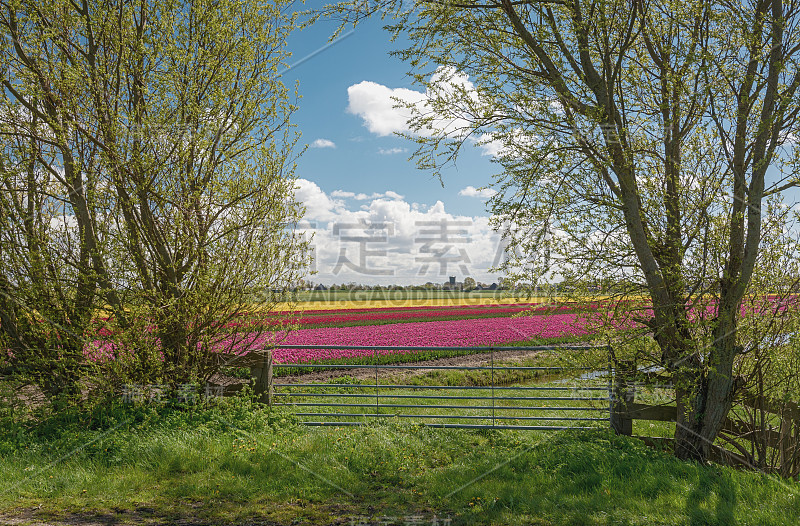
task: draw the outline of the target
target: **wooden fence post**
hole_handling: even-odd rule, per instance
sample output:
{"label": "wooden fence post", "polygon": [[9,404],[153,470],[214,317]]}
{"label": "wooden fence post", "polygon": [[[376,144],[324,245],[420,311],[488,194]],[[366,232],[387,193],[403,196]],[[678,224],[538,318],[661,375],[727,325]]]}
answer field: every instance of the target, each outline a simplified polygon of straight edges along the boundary
{"label": "wooden fence post", "polygon": [[635,365],[633,361],[617,361],[614,382],[613,401],[611,415],[611,426],[617,434],[631,436],[632,434],[632,419],[629,413],[629,404],[633,402],[635,391],[632,386],[635,372]]}
{"label": "wooden fence post", "polygon": [[257,401],[272,405],[274,392],[273,385],[273,371],[272,350],[267,350],[264,356],[263,360],[251,366],[251,374],[254,384],[254,391]]}
{"label": "wooden fence post", "polygon": [[791,477],[793,471],[793,464],[796,460],[796,444],[793,438],[793,421],[785,415],[782,415],[780,431],[779,449],[780,471],[781,475],[787,477]]}

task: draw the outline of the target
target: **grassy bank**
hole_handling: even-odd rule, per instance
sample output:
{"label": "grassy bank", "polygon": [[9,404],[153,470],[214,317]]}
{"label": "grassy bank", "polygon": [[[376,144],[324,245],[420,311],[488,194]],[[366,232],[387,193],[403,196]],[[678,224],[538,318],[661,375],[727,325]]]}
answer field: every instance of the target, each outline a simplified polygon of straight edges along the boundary
{"label": "grassy bank", "polygon": [[33,420],[5,415],[0,443],[0,517],[20,516],[56,523],[61,518],[104,518],[121,524],[152,520],[198,524],[356,524],[360,521],[375,524],[393,516],[397,525],[415,516],[429,523],[447,518],[454,524],[669,524],[784,524],[800,522],[800,485],[749,472],[684,463],[645,447],[637,440],[613,436],[605,431],[558,433],[484,432],[434,429],[388,422],[357,428],[305,428],[296,426],[291,415],[230,399],[222,405],[186,408],[106,404],[89,413],[65,410]]}

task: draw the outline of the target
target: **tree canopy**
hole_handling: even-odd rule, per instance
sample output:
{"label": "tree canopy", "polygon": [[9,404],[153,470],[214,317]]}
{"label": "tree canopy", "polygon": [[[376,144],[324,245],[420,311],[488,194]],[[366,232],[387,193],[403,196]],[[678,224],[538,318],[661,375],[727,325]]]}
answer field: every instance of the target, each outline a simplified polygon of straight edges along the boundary
{"label": "tree canopy", "polygon": [[[658,344],[658,361],[675,379],[679,412],[676,434],[678,456],[704,459],[729,410],[735,389],[734,363],[745,347],[738,331],[743,301],[759,262],[766,227],[786,233],[794,218],[779,196],[797,185],[797,127],[800,44],[800,5],[780,0],[719,1],[627,0],[431,0],[414,2],[388,1],[343,2],[330,7],[328,13],[350,24],[366,16],[385,16],[390,22],[387,28],[409,45],[396,53],[410,64],[415,80],[427,90],[424,102],[407,105],[414,114],[410,136],[420,144],[415,156],[421,169],[438,170],[455,159],[465,145],[493,143],[499,167],[490,211],[514,252],[525,256],[510,263],[540,278],[553,268],[573,282],[603,283],[618,295],[617,309],[627,310]],[[700,318],[709,330],[698,330]],[[634,301],[645,293],[645,303]]]}
{"label": "tree canopy", "polygon": [[224,360],[225,352],[242,347],[245,335],[230,328],[244,325],[249,339],[269,328],[263,314],[279,299],[275,293],[295,282],[304,268],[304,242],[292,231],[303,212],[293,196],[296,132],[288,120],[294,110],[292,96],[277,74],[287,56],[285,41],[295,22],[287,1],[257,2],[248,0],[126,1],[83,2],[14,0],[0,3],[2,87],[0,91],[0,175],[3,187],[0,196],[0,339],[12,352],[12,369],[55,392],[73,387],[87,375],[87,355],[108,366],[106,380],[178,383],[208,379]]}

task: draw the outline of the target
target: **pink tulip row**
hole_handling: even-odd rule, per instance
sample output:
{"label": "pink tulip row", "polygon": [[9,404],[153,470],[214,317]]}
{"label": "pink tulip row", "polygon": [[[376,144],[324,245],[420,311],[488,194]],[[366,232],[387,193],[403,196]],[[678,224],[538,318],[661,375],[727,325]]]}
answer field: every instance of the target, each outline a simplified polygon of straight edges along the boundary
{"label": "pink tulip row", "polygon": [[[518,341],[588,335],[588,331],[585,322],[579,315],[570,313],[543,316],[508,318],[483,318],[382,325],[322,328],[298,330],[290,333],[266,336],[247,343],[239,353],[244,354],[250,350],[271,345],[277,342],[289,345],[395,346],[423,346],[438,347],[461,346],[483,346]],[[361,358],[373,355],[373,351],[344,349],[277,349],[273,357],[277,363],[306,363],[347,358]],[[380,354],[395,353],[399,351],[379,351]]]}
{"label": "pink tulip row", "polygon": [[[238,348],[237,354],[245,354],[251,350],[279,343],[294,345],[323,345],[340,344],[344,346],[426,346],[437,347],[460,346],[482,346],[541,338],[553,338],[586,335],[585,321],[574,313],[519,317],[497,317],[431,321],[390,324],[300,329],[289,333],[281,332],[262,335],[255,340],[245,338],[243,343],[233,345],[229,342],[221,342],[219,349]],[[278,363],[292,362],[296,363],[335,359],[371,356],[373,351],[337,350],[284,350],[276,350],[275,358]],[[85,350],[87,357],[94,361],[104,361],[115,358],[118,353],[116,345],[109,341],[97,340]]]}
{"label": "pink tulip row", "polygon": [[[226,353],[232,346],[239,355],[277,343],[297,345],[392,346],[424,346],[437,347],[460,346],[483,346],[518,341],[583,336],[593,333],[592,324],[586,321],[586,314],[563,311],[575,308],[571,306],[560,307],[556,313],[544,312],[551,307],[517,304],[512,305],[436,307],[411,307],[399,308],[307,311],[300,320],[301,326],[342,324],[346,326],[307,328],[288,333],[282,332],[244,339],[241,343],[223,342],[216,349]],[[340,350],[276,350],[275,358],[278,363],[298,363],[370,357],[374,351]],[[95,361],[104,361],[117,358],[122,351],[103,337],[111,334],[97,334],[102,338],[95,341],[84,350],[88,358]],[[759,312],[779,311],[796,306],[799,297],[793,297],[780,303],[777,298],[765,298],[763,304],[747,308]],[[710,317],[716,314],[716,306],[710,305],[690,312],[690,319]],[[629,318],[619,317],[611,322],[621,328],[631,328],[639,325]],[[508,316],[532,308],[541,315],[517,317]],[[645,307],[637,314],[646,318],[652,316],[652,310]],[[238,339],[247,333],[247,322],[239,326]],[[348,326],[360,322],[376,322],[371,325],[364,324]],[[435,320],[443,317],[459,317],[459,319]],[[585,306],[580,310],[592,310],[592,306]],[[154,338],[154,347],[158,349],[158,341]],[[392,320],[408,322],[392,324]]]}
{"label": "pink tulip row", "polygon": [[[300,313],[277,312],[270,315],[265,321],[277,324],[296,324],[302,327],[319,326],[329,327],[333,326],[364,325],[411,321],[423,322],[446,318],[462,318],[510,316],[525,312],[532,314],[546,315],[558,312],[574,312],[575,306],[565,305],[554,307],[540,304],[526,303],[525,304],[458,306],[431,306],[391,308],[320,310],[311,310]],[[227,322],[226,328],[230,330],[245,331],[249,328],[263,325],[265,318],[248,320],[244,318],[240,321]],[[591,307],[582,306],[582,310],[591,310]],[[270,330],[276,330],[280,327],[274,327]]]}
{"label": "pink tulip row", "polygon": [[507,316],[531,310],[527,307],[517,307],[519,308],[487,309],[455,309],[399,312],[384,312],[378,311],[340,314],[336,315],[312,316],[305,315],[295,320],[301,325],[324,325],[344,324],[356,322],[397,320],[418,319],[422,321],[433,318],[448,317],[474,317],[478,316],[489,317],[498,317]]}

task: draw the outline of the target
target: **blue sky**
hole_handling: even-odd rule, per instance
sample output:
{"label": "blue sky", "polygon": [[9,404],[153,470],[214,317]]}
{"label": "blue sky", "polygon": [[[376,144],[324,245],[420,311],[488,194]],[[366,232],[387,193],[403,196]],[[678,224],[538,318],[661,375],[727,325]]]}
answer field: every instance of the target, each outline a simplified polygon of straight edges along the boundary
{"label": "blue sky", "polygon": [[[311,278],[315,283],[414,284],[445,281],[452,274],[460,281],[467,275],[487,284],[497,280],[499,274],[490,270],[503,260],[503,245],[490,226],[486,205],[487,193],[476,189],[490,184],[499,167],[491,162],[491,148],[471,147],[463,149],[456,166],[445,171],[441,182],[430,173],[419,170],[409,158],[416,144],[394,134],[405,129],[405,116],[390,98],[394,96],[417,102],[425,96],[421,87],[414,85],[407,74],[410,66],[389,54],[404,43],[392,42],[380,19],[365,21],[331,46],[328,41],[336,25],[321,22],[293,34],[288,45],[293,55],[287,63],[296,65],[283,74],[286,85],[298,82],[299,108],[293,119],[309,148],[297,163],[298,197],[307,207],[305,232],[312,237],[316,258]],[[785,196],[787,204],[797,204],[799,191]],[[456,82],[470,83],[468,78],[456,77]]]}
{"label": "blue sky", "polygon": [[[308,55],[319,52],[284,74],[288,82],[297,81],[302,98],[294,120],[303,134],[303,142],[311,146],[299,163],[298,175],[315,182],[326,192],[340,190],[371,194],[392,190],[414,202],[431,205],[442,199],[449,211],[461,214],[482,214],[485,208],[482,201],[473,197],[459,196],[458,192],[468,186],[478,187],[488,184],[496,168],[479,149],[467,152],[456,168],[447,171],[442,184],[428,172],[418,170],[408,159],[415,146],[412,142],[394,135],[390,123],[380,124],[381,132],[370,131],[363,116],[347,111],[351,103],[365,105],[373,103],[379,88],[371,86],[373,93],[361,89],[361,100],[351,100],[347,90],[365,82],[373,83],[389,90],[403,89],[421,91],[407,76],[408,65],[388,53],[397,46],[389,41],[389,33],[382,28],[382,21],[375,19],[362,24],[336,43],[321,51],[334,28],[332,23],[320,23],[295,33],[290,43],[293,56],[290,63],[303,60]],[[331,141],[336,147],[314,147],[315,141]],[[392,104],[383,97],[384,109]],[[376,110],[375,119],[384,117]],[[355,88],[351,97],[357,97]]]}
{"label": "blue sky", "polygon": [[299,108],[293,118],[309,148],[299,161],[296,173],[299,179],[298,197],[307,205],[308,234],[313,233],[317,259],[313,281],[326,284],[354,282],[371,284],[443,282],[451,274],[461,280],[466,274],[490,284],[498,275],[488,270],[499,262],[500,241],[488,224],[485,193],[475,190],[490,183],[497,168],[484,148],[468,148],[455,167],[445,171],[441,182],[429,172],[420,171],[409,159],[415,144],[394,134],[405,126],[402,111],[395,108],[390,96],[422,97],[422,90],[407,77],[408,65],[388,53],[398,45],[391,42],[379,19],[363,23],[331,46],[327,41],[335,26],[331,23],[320,23],[294,33],[288,46],[293,55],[288,64],[297,64],[283,75],[286,85],[298,82]]}

